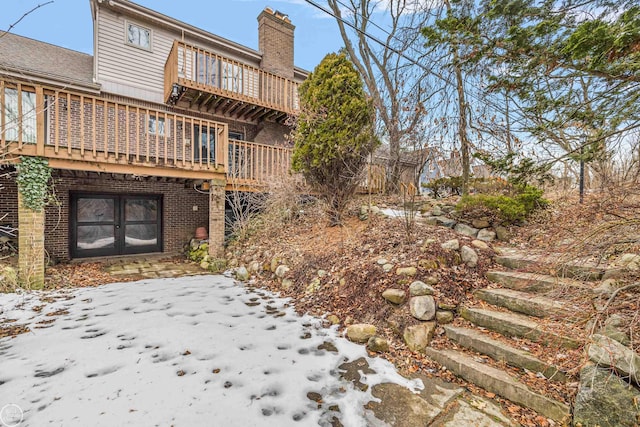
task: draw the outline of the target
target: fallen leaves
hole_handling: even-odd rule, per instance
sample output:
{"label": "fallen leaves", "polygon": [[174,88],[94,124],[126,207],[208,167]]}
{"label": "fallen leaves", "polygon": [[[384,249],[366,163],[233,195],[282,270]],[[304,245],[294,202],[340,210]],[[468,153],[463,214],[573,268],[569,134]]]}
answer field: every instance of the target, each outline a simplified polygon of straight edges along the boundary
{"label": "fallen leaves", "polygon": [[25,333],[30,332],[29,328],[23,325],[13,325],[9,326],[0,326],[0,338],[10,337],[14,337],[21,334]]}

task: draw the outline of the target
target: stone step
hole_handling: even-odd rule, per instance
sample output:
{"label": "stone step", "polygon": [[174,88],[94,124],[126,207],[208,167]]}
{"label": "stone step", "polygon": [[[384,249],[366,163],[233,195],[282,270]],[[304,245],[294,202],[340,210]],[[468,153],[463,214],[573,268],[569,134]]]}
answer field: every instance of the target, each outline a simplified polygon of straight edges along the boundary
{"label": "stone step", "polygon": [[485,389],[501,396],[517,404],[530,408],[544,416],[560,422],[569,418],[569,406],[532,391],[519,381],[503,371],[476,361],[471,357],[453,350],[439,350],[428,347],[425,351],[427,356],[460,377]]}
{"label": "stone step", "polygon": [[510,289],[498,288],[496,289],[480,289],[474,292],[474,295],[481,300],[493,305],[506,308],[512,311],[525,314],[530,316],[541,317],[556,316],[560,315],[569,317],[573,312],[567,308],[565,304],[559,301],[537,295]]}
{"label": "stone step", "polygon": [[581,282],[570,278],[561,278],[553,276],[535,273],[512,271],[488,271],[485,276],[493,282],[497,283],[507,288],[521,291],[530,292],[543,293],[562,288],[585,290],[589,291],[593,288]]}
{"label": "stone step", "polygon": [[495,262],[503,266],[514,270],[521,269],[525,269],[535,267],[540,265],[540,260],[538,256],[532,255],[526,255],[514,253],[507,253],[505,254],[497,255],[495,258]]}
{"label": "stone step", "polygon": [[444,328],[447,337],[462,346],[489,356],[495,360],[507,363],[512,366],[529,370],[529,371],[542,373],[545,377],[551,380],[564,383],[568,380],[567,375],[558,368],[543,361],[537,358],[527,351],[515,348],[498,340],[493,339],[487,335],[473,329],[457,327],[445,325]]}
{"label": "stone step", "polygon": [[495,311],[477,308],[463,307],[460,308],[460,315],[467,320],[477,325],[500,333],[506,336],[512,336],[525,338],[546,345],[559,345],[566,348],[573,349],[579,348],[582,344],[578,340],[549,331],[544,330],[533,318],[519,314]]}
{"label": "stone step", "polygon": [[572,262],[563,262],[559,261],[561,255],[553,256],[549,255],[545,256],[514,253],[507,253],[505,254],[496,256],[495,261],[499,264],[511,269],[535,269],[540,272],[554,274],[563,277],[573,278],[583,280],[597,280],[601,279],[607,268],[590,265],[588,263]]}

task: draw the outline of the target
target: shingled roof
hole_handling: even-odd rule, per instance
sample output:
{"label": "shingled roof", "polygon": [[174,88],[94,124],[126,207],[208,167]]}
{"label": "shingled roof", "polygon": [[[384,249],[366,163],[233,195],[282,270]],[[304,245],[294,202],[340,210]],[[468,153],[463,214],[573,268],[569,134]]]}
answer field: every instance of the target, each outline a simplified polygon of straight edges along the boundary
{"label": "shingled roof", "polygon": [[36,79],[40,78],[59,82],[67,84],[80,85],[91,88],[98,89],[99,85],[93,82],[93,57],[87,54],[71,50],[11,33],[0,33],[0,74],[7,73],[18,73],[30,76]]}

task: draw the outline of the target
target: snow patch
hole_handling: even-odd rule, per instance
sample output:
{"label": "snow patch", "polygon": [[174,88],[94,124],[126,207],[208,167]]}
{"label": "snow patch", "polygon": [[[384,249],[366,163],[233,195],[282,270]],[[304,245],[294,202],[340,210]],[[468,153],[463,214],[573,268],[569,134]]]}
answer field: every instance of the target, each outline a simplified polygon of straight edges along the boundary
{"label": "snow patch", "polygon": [[[0,407],[13,402],[24,410],[23,426],[37,426],[49,424],[70,426],[153,425],[298,426],[315,425],[330,426],[333,416],[349,427],[380,425],[363,406],[374,397],[340,378],[338,365],[364,357],[376,374],[362,375],[361,381],[371,387],[380,382],[394,382],[416,391],[422,388],[420,380],[408,380],[399,375],[390,363],[380,358],[368,358],[364,347],[341,338],[335,328],[324,329],[320,319],[296,314],[289,301],[266,291],[249,289],[224,276],[196,276],[177,279],[160,279],[129,283],[120,283],[56,293],[31,292],[20,294],[0,294],[0,318],[16,319],[15,323],[29,325],[31,332],[17,337],[0,339],[2,366],[0,373]],[[322,395],[321,405],[306,396],[311,392]],[[44,296],[56,299],[41,308]],[[340,408],[340,412],[329,409],[334,405]],[[332,344],[338,351],[328,351]]]}

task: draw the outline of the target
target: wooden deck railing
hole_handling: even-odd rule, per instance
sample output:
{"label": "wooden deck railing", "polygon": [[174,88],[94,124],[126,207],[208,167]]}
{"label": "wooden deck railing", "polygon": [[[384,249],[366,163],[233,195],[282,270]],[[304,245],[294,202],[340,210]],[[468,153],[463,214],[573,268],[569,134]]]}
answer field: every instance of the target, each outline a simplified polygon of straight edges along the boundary
{"label": "wooden deck railing", "polygon": [[[13,84],[0,80],[0,153],[18,155],[36,155],[58,160],[87,162],[114,165],[162,168],[165,172],[153,171],[153,175],[181,176],[180,171],[215,173],[225,173],[227,166],[228,129],[227,124],[139,106],[98,97],[36,86]],[[127,171],[120,166],[119,171]]]}
{"label": "wooden deck railing", "polygon": [[177,96],[178,87],[196,89],[210,94],[217,95],[290,114],[297,114],[299,109],[298,90],[298,84],[293,81],[192,45],[176,40],[165,63],[165,99],[168,103]]}
{"label": "wooden deck railing", "polygon": [[229,154],[227,174],[229,184],[232,186],[237,185],[242,187],[253,186],[257,187],[266,185],[289,174],[290,170],[292,150],[286,147],[268,145],[251,142],[236,140],[229,140]]}
{"label": "wooden deck railing", "polygon": [[120,173],[130,173],[172,177],[212,178],[216,174],[226,173],[229,183],[242,185],[245,190],[259,189],[274,179],[289,174],[291,152],[289,148],[228,139],[228,125],[217,122],[88,95],[39,86],[10,83],[0,79],[0,162],[4,156],[14,158],[21,155],[46,157],[54,167]]}

